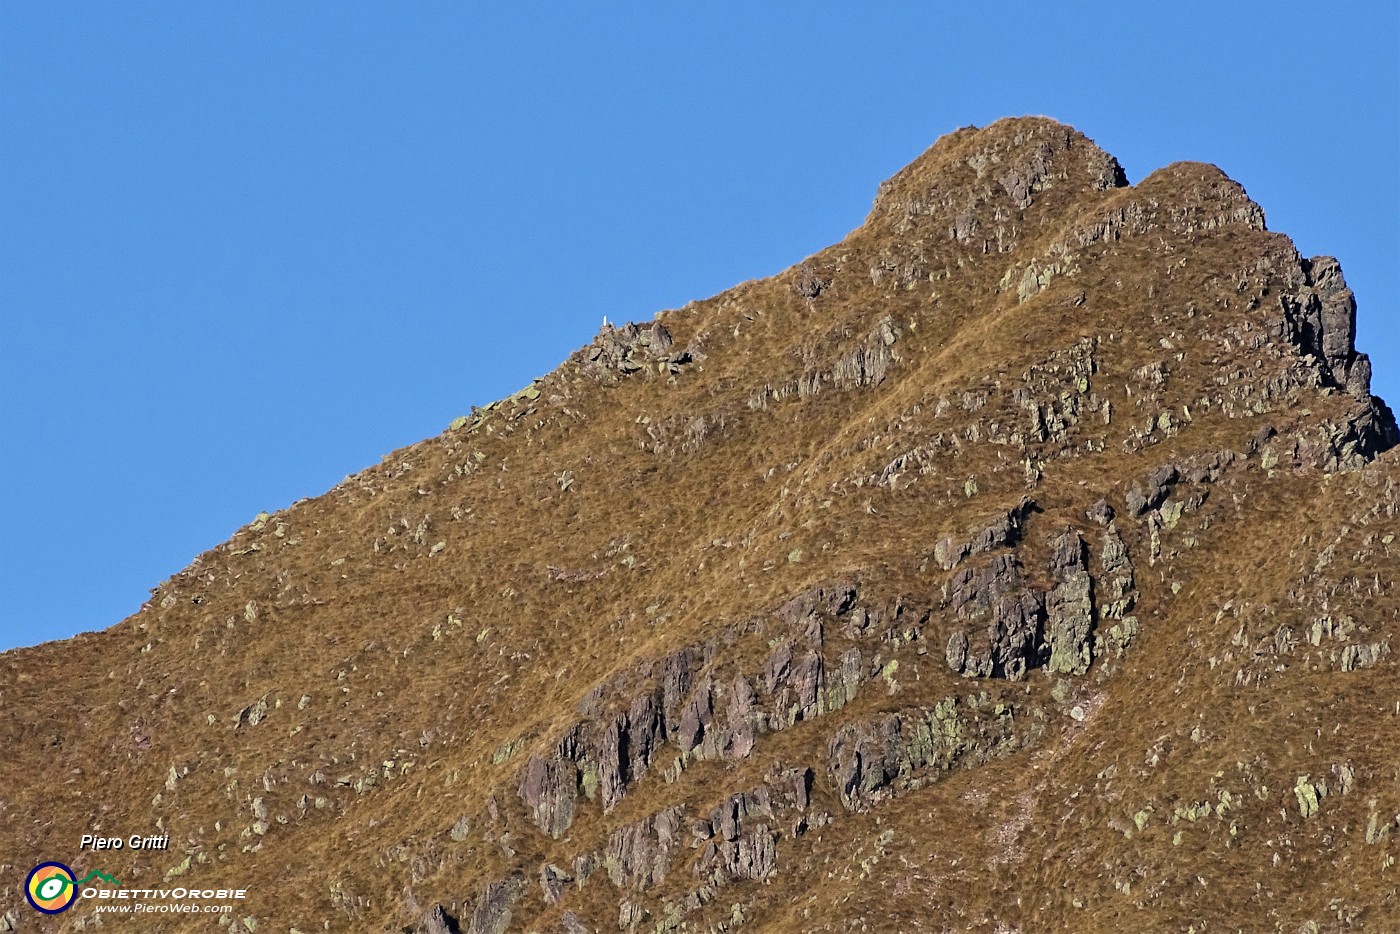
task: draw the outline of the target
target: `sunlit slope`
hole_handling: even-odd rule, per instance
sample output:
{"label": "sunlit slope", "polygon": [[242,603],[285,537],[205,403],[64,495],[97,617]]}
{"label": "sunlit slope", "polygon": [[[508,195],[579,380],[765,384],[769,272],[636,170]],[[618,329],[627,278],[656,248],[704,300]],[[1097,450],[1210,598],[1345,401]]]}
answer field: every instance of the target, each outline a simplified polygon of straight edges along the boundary
{"label": "sunlit slope", "polygon": [[[881,187],[869,218],[843,241],[780,274],[600,335],[550,374],[319,496],[255,521],[156,590],[143,611],[107,631],[0,655],[6,758],[0,769],[0,902],[24,930],[66,931],[97,923],[92,899],[46,920],[24,903],[24,876],[44,859],[109,871],[127,887],[239,885],[249,896],[218,922],[228,930],[438,931],[721,930],[1381,930],[1400,924],[1393,864],[1400,794],[1396,763],[1396,428],[1354,346],[1354,304],[1334,260],[1301,257],[1237,185],[1211,165],[1174,164],[1129,187],[1115,161],[1076,131],[1037,117],[954,132]],[[170,834],[169,851],[79,851],[86,834]],[[140,931],[209,930],[209,917],[104,918]]]}

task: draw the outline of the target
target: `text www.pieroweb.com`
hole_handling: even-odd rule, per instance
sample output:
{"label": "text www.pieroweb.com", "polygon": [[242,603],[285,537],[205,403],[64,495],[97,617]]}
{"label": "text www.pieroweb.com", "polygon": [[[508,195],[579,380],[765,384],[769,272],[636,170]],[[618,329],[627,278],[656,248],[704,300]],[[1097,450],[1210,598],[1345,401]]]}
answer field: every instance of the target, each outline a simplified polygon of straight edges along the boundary
{"label": "text www.pieroweb.com", "polygon": [[100,904],[94,907],[96,912],[107,913],[136,914],[171,913],[211,913],[215,914],[230,913],[234,911],[234,905],[202,905],[186,903],[168,904],[150,904],[138,902],[134,903]]}

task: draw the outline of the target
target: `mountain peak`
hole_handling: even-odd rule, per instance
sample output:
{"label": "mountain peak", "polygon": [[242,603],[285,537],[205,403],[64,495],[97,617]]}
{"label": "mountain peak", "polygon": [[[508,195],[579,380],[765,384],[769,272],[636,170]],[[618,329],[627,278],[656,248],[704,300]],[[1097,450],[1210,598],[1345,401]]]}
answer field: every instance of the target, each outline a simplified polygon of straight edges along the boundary
{"label": "mountain peak", "polygon": [[[0,794],[0,931],[20,924],[27,868],[58,859],[88,868],[82,835],[169,835],[170,851],[110,849],[100,867],[129,888],[246,886],[245,930],[504,931],[973,930],[1153,930],[1320,929],[1340,914],[1379,930],[1400,927],[1387,853],[1400,835],[1389,718],[1400,638],[1397,429],[1355,344],[1355,301],[1334,258],[1303,258],[1239,186],[1211,164],[1176,162],[1129,187],[1117,162],[1076,130],[1036,116],[950,134],[883,185],[865,225],[791,269],[637,323],[610,325],[551,373],[314,498],[255,520],[156,589],[139,614],[103,632],[1,655]],[[72,910],[43,931],[101,924],[94,900]],[[142,930],[194,930],[187,916],[151,913]]]}
{"label": "mountain peak", "polygon": [[1124,186],[1128,183],[1119,163],[1078,130],[1045,117],[1004,118],[984,128],[967,127],[941,137],[929,150],[880,186],[868,223],[905,223],[917,216],[960,229],[974,219],[986,223],[1005,221],[1032,207],[1043,192],[1054,190],[1058,200],[1072,199],[1080,194]]}

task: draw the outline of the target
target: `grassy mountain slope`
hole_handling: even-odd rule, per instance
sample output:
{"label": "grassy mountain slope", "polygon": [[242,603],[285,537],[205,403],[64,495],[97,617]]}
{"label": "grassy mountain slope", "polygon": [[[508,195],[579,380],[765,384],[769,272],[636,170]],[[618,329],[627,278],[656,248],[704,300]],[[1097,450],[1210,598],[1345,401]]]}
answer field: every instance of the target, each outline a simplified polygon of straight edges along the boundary
{"label": "grassy mountain slope", "polygon": [[[1369,392],[1369,363],[1354,351],[1354,306],[1334,260],[1301,257],[1237,185],[1211,165],[1174,164],[1129,187],[1115,161],[1074,129],[1028,117],[952,133],[882,186],[864,225],[794,269],[600,335],[545,378],[318,496],[253,522],[158,588],[141,612],[106,631],[0,655],[0,907],[18,930],[71,931],[98,924],[90,900],[47,920],[23,904],[24,875],[44,858],[106,869],[128,885],[246,886],[250,898],[219,925],[256,931],[535,930],[1323,931],[1400,929],[1397,643],[1400,472],[1394,418]],[[82,833],[170,833],[168,852],[78,853]],[[141,931],[209,930],[209,917],[105,918],[105,924]]]}

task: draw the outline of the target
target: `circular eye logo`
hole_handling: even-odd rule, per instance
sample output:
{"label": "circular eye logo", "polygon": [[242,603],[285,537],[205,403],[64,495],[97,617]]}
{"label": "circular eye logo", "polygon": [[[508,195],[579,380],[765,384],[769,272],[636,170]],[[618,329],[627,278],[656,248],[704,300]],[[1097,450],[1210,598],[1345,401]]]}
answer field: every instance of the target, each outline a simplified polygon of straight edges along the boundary
{"label": "circular eye logo", "polygon": [[28,875],[25,888],[26,898],[34,909],[45,914],[55,914],[60,913],[70,907],[76,897],[75,877],[71,869],[62,863],[54,862],[45,862],[35,867]]}

